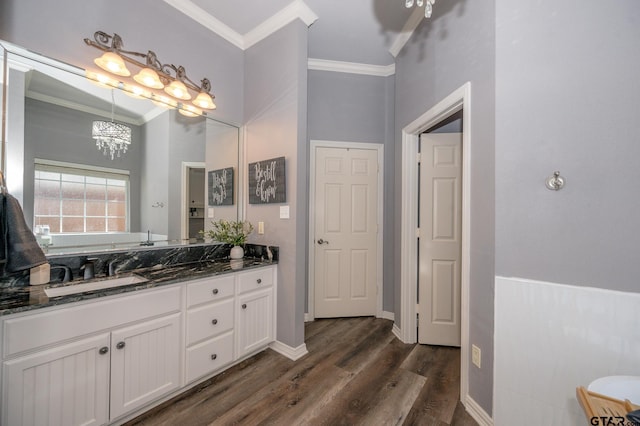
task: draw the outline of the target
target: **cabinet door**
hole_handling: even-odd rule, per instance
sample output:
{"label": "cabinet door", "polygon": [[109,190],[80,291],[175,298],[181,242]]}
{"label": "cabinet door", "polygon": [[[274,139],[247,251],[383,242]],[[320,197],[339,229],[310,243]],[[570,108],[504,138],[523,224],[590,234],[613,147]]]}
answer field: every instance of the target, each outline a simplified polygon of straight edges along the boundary
{"label": "cabinet door", "polygon": [[108,422],[109,392],[109,333],[99,335],[4,362],[3,417],[3,425],[100,425]]}
{"label": "cabinet door", "polygon": [[265,347],[274,340],[273,299],[273,291],[270,289],[246,294],[238,298],[238,319],[237,323],[238,327],[238,357],[241,357],[254,351]]}
{"label": "cabinet door", "polygon": [[172,315],[116,330],[111,334],[111,416],[112,420],[161,396],[176,389],[180,386],[180,313]]}

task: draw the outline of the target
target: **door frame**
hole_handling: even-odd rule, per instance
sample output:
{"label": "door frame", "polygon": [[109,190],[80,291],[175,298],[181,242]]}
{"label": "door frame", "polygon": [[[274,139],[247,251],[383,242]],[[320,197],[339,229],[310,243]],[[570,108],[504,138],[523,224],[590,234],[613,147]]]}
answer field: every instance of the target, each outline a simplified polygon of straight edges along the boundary
{"label": "door frame", "polygon": [[463,110],[462,161],[462,217],[461,290],[461,378],[460,393],[462,401],[466,401],[468,391],[469,313],[470,239],[471,161],[471,83],[467,82],[402,129],[402,162],[401,177],[402,191],[400,265],[401,287],[401,322],[396,334],[405,343],[417,343],[416,303],[418,275],[418,255],[416,242],[418,225],[418,149],[419,135],[459,111]]}
{"label": "door frame", "polygon": [[[189,177],[189,169],[194,168],[201,168],[206,170],[206,162],[187,162],[183,161],[181,169],[181,205],[180,209],[181,213],[181,226],[180,237],[182,240],[189,239],[188,234],[188,217],[187,211],[188,211]],[[205,200],[205,206],[206,206],[208,200]],[[205,207],[205,216],[207,216]],[[205,190],[206,188],[206,181],[205,183]]]}
{"label": "door frame", "polygon": [[314,295],[315,289],[315,258],[314,254],[315,242],[315,192],[316,170],[315,166],[316,154],[316,148],[324,147],[329,148],[343,148],[376,150],[379,170],[377,183],[378,187],[377,220],[378,220],[377,247],[376,272],[377,276],[376,289],[377,287],[376,317],[382,317],[383,279],[383,256],[384,214],[383,210],[384,166],[384,144],[340,141],[310,140],[309,186],[309,213],[308,262],[309,266],[308,275],[307,301],[308,305],[305,321],[313,321],[315,317]]}

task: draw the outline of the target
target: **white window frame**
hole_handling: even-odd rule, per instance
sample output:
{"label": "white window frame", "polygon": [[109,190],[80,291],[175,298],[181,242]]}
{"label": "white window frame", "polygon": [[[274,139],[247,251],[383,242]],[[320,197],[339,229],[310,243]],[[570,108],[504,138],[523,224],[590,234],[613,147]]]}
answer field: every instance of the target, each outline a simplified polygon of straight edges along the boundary
{"label": "white window frame", "polygon": [[[75,174],[87,177],[96,177],[126,181],[125,208],[125,231],[101,232],[91,232],[59,233],[67,235],[76,234],[82,235],[101,234],[106,234],[130,231],[130,170],[110,168],[65,162],[35,158],[34,161],[34,186],[36,180],[35,175],[37,171],[51,171],[60,173]],[[34,230],[36,221],[35,206],[35,193],[34,196],[34,209],[33,218]],[[59,217],[62,218],[61,212]]]}

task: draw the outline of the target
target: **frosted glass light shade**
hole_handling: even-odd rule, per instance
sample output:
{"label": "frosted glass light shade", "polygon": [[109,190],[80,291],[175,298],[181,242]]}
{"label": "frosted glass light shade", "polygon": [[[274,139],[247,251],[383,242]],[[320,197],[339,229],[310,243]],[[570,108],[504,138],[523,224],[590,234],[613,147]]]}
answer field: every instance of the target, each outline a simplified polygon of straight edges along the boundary
{"label": "frosted glass light shade", "polygon": [[164,88],[165,92],[174,97],[183,100],[188,100],[192,98],[186,86],[180,80],[175,80],[168,85]]}
{"label": "frosted glass light shade", "polygon": [[192,102],[198,107],[205,109],[216,109],[216,105],[214,103],[212,98],[209,94],[204,92],[200,92]]}
{"label": "frosted glass light shade", "polygon": [[117,54],[113,52],[106,52],[100,57],[95,59],[94,63],[104,70],[120,76],[130,76],[130,72],[127,68],[125,64],[123,59]]}
{"label": "frosted glass light shade", "polygon": [[164,85],[160,79],[156,71],[150,68],[143,68],[133,77],[135,81],[144,86],[155,89],[160,89],[164,88]]}
{"label": "frosted glass light shade", "polygon": [[196,117],[202,115],[202,110],[192,105],[185,104],[185,105],[180,106],[182,107],[178,109],[179,113],[187,117]]}

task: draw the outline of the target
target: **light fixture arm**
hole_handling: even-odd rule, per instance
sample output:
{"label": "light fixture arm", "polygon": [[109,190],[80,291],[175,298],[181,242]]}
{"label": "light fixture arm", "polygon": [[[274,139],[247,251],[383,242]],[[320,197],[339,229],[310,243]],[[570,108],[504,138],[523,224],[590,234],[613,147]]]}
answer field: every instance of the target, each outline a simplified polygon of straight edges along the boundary
{"label": "light fixture arm", "polygon": [[[182,82],[191,89],[197,92],[204,92],[210,95],[211,86],[210,81],[206,78],[201,81],[201,85],[199,85],[189,78],[184,67],[171,64],[162,64],[158,59],[156,54],[150,50],[146,53],[124,50],[122,38],[117,34],[110,35],[102,31],[97,31],[94,35],[94,40],[85,37],[84,42],[88,45],[104,51],[110,51],[116,53],[121,56],[123,60],[138,67],[143,68],[148,67],[154,69],[165,84],[169,82],[177,80]],[[133,58],[132,56],[139,57],[144,59],[144,63]]]}

